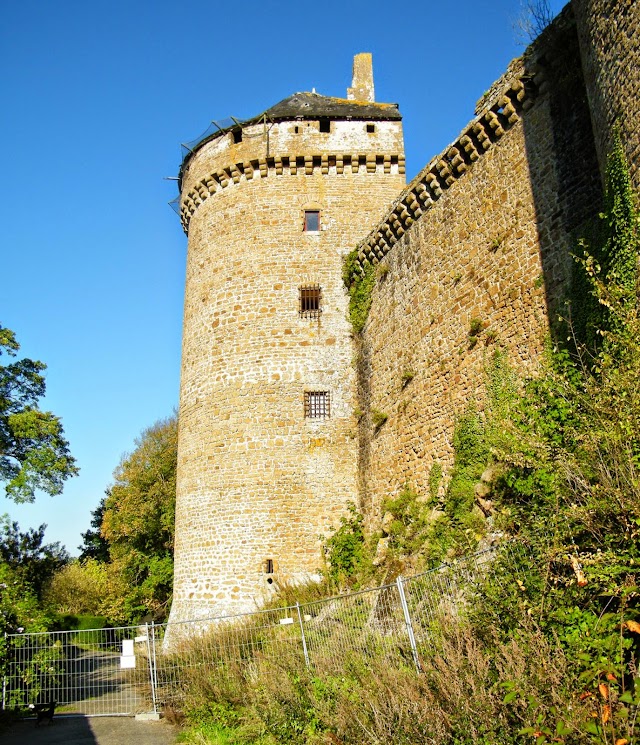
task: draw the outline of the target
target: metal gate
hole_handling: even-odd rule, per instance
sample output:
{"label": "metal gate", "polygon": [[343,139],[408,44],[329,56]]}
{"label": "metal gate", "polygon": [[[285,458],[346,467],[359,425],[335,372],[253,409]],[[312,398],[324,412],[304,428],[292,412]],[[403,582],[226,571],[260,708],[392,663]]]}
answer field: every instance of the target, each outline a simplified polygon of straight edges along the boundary
{"label": "metal gate", "polygon": [[157,627],[152,624],[142,626],[6,635],[7,659],[2,692],[2,709],[25,708],[30,704],[56,702],[56,714],[73,716],[132,715],[158,711],[157,686],[156,648],[159,644]]}

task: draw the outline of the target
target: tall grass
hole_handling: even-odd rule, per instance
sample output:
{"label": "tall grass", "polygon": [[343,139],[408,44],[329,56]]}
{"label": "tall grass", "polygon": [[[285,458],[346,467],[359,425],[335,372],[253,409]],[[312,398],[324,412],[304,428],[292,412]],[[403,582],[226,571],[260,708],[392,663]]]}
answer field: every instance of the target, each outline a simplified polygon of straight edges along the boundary
{"label": "tall grass", "polygon": [[[182,671],[183,696],[180,702],[188,723],[186,742],[326,745],[441,745],[446,742],[461,745],[509,745],[524,742],[520,730],[530,730],[527,739],[536,743],[555,741],[571,745],[585,742],[585,723],[591,722],[593,705],[575,696],[564,683],[571,678],[561,646],[550,642],[527,616],[521,618],[521,632],[506,643],[487,629],[479,629],[470,621],[449,615],[436,620],[438,632],[419,643],[421,674],[417,673],[409,650],[398,643],[390,654],[388,645],[349,650],[337,658],[331,644],[313,658],[313,666],[306,667],[298,649],[278,647],[277,656],[266,644],[243,657],[230,653],[229,630],[214,631],[199,641],[191,640],[180,653],[181,657],[202,655],[202,648],[212,646],[229,657],[216,666],[187,664]],[[554,735],[545,741],[543,729]],[[245,627],[242,633],[252,635]]]}

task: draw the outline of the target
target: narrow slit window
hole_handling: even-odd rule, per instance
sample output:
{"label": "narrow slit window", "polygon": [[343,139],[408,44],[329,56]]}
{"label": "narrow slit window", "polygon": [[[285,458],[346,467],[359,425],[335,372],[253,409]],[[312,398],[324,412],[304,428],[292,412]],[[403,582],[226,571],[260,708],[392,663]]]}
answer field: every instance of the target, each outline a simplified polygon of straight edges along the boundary
{"label": "narrow slit window", "polygon": [[239,128],[232,131],[233,138],[233,142],[236,144],[242,142],[243,135],[242,134],[242,130],[243,129]]}
{"label": "narrow slit window", "polygon": [[265,564],[265,570],[266,574],[273,574],[274,572],[274,564],[273,559],[266,559]]}
{"label": "narrow slit window", "polygon": [[367,133],[375,133],[375,125],[373,124],[368,124],[367,123],[366,128]]}
{"label": "narrow slit window", "polygon": [[331,124],[329,119],[320,119],[319,122],[319,131],[325,133],[329,133],[331,130]]}
{"label": "narrow slit window", "polygon": [[320,228],[320,210],[305,210],[304,215],[304,232],[318,232]]}
{"label": "narrow slit window", "polygon": [[328,391],[309,391],[305,393],[305,418],[328,418],[330,415],[330,396]]}
{"label": "narrow slit window", "polygon": [[322,311],[321,303],[322,297],[320,285],[308,285],[299,288],[299,313],[301,317],[308,318],[315,318],[319,317]]}

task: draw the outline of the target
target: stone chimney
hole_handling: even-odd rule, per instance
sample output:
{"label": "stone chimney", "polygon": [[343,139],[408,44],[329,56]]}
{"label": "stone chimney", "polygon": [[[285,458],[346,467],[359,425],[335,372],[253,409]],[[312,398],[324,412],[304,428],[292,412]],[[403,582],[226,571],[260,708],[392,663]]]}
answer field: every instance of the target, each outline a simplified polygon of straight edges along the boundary
{"label": "stone chimney", "polygon": [[347,89],[347,99],[352,100],[366,102],[375,102],[372,63],[372,53],[360,53],[354,56],[352,83],[352,87]]}

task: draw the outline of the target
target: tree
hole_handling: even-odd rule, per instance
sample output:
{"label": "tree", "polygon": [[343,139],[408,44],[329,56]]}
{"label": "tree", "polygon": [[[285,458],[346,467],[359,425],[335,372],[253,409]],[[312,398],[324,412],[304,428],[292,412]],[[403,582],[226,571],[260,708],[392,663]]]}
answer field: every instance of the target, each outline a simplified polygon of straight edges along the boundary
{"label": "tree", "polygon": [[101,523],[101,535],[108,542],[111,565],[124,580],[129,589],[126,602],[128,620],[136,620],[149,612],[159,619],[165,618],[171,599],[173,575],[173,554],[177,453],[177,416],[158,422],[142,433],[133,452],[125,456],[114,473],[115,482],[107,492]]}
{"label": "tree", "polygon": [[69,555],[65,548],[58,542],[47,544],[43,544],[46,525],[42,525],[37,529],[30,529],[25,532],[21,532],[17,522],[10,522],[5,516],[0,523],[0,561],[9,567],[24,584],[31,589],[38,599],[42,598],[44,589],[56,572],[69,562]]}
{"label": "tree", "polygon": [[0,561],[0,668],[4,660],[4,653],[7,639],[3,639],[5,633],[34,632],[42,632],[47,630],[51,622],[50,617],[42,608],[33,590],[19,575],[17,571],[4,562]]}
{"label": "tree", "polygon": [[107,562],[109,559],[109,544],[102,535],[101,531],[107,499],[110,495],[110,490],[106,490],[105,495],[92,513],[91,526],[93,529],[82,533],[83,545],[78,547],[81,552],[79,559],[82,561],[90,559],[94,559],[100,562]]}
{"label": "tree", "polygon": [[90,558],[83,561],[73,561],[65,565],[54,575],[45,592],[45,604],[60,614],[103,616],[111,620],[122,618],[124,599],[128,590],[110,564]]}
{"label": "tree", "polygon": [[[6,495],[17,502],[33,502],[36,489],[40,489],[53,496],[62,492],[64,480],[79,473],[74,461],[70,454],[60,419],[50,412],[43,412],[38,407],[38,400],[45,394],[46,386],[42,372],[47,368],[44,363],[26,358],[0,366],[0,480],[6,483]],[[0,353],[15,357],[20,347],[12,330],[0,326]]]}
{"label": "tree", "polygon": [[526,45],[534,41],[552,22],[554,17],[551,8],[549,0],[525,0],[521,3],[520,16],[514,21],[513,26],[517,42],[521,44]]}

